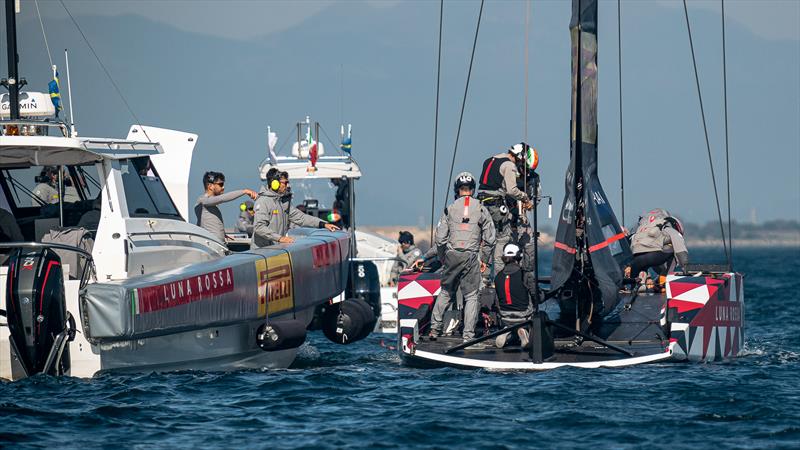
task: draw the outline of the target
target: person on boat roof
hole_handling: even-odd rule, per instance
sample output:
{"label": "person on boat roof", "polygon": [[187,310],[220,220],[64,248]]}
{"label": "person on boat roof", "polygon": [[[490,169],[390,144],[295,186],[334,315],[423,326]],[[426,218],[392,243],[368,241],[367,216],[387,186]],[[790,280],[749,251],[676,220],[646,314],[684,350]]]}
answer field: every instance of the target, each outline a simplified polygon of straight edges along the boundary
{"label": "person on boat roof", "polygon": [[240,213],[237,222],[236,229],[238,232],[247,233],[248,237],[252,237],[254,224],[254,203],[250,200],[240,203]]}
{"label": "person on boat roof", "polygon": [[[535,281],[533,273],[521,268],[522,252],[519,246],[509,242],[503,249],[502,257],[504,264],[504,269],[495,276],[495,289],[497,296],[499,308],[503,326],[513,326],[528,321],[534,311],[534,300],[531,295],[535,291]],[[527,346],[529,339],[528,330],[523,327],[516,330],[518,336],[523,347]],[[495,341],[497,348],[504,348],[511,333],[506,333],[497,337]]]}
{"label": "person on boat roof", "polygon": [[251,248],[257,248],[279,243],[292,243],[295,239],[286,235],[291,224],[300,227],[308,227],[325,228],[333,232],[340,228],[317,217],[304,213],[291,205],[291,196],[287,194],[289,183],[289,177],[287,172],[282,172],[273,167],[266,174],[266,185],[262,187],[255,202],[254,208],[255,212],[254,225]]}
{"label": "person on boat roof", "polygon": [[34,196],[32,199],[32,205],[37,207],[42,205],[55,204],[59,202],[59,196],[58,191],[56,188],[58,180],[58,168],[51,166],[43,167],[39,176],[35,177],[35,182],[38,182],[33,191]]}
{"label": "person on boat roof", "polygon": [[394,286],[397,284],[401,270],[411,267],[418,259],[422,257],[422,252],[414,243],[414,235],[407,231],[400,231],[398,241],[400,244],[400,248],[398,252],[398,257],[401,261],[396,261],[392,269],[389,286]]}
{"label": "person on boat roof", "polygon": [[661,208],[652,210],[640,217],[638,227],[631,240],[631,249],[633,253],[633,259],[630,267],[626,268],[626,277],[640,277],[640,273],[652,268],[660,275],[666,275],[676,261],[684,269],[689,262],[689,257],[683,234],[684,230],[681,222],[667,211]]}
{"label": "person on boat roof", "polygon": [[[443,315],[451,300],[456,300],[456,292],[460,288],[464,298],[464,319],[463,340],[468,341],[474,338],[479,312],[478,292],[481,284],[481,273],[485,271],[490,258],[490,252],[495,243],[495,230],[489,211],[473,197],[476,185],[474,177],[469,172],[461,172],[454,182],[455,201],[446,208],[438,223],[434,240],[439,258],[443,265],[441,280],[441,291],[434,304],[429,337],[434,339],[441,335],[443,327]],[[470,348],[478,348],[484,344],[480,343]]]}
{"label": "person on boat roof", "polygon": [[220,243],[225,243],[225,238],[224,225],[221,213],[217,205],[234,200],[239,197],[247,195],[254,199],[257,197],[257,193],[249,189],[243,189],[234,191],[227,193],[224,192],[225,178],[224,174],[219,172],[209,171],[203,175],[203,181],[205,192],[197,199],[194,209],[197,219],[197,225],[207,230],[218,239]]}
{"label": "person on boat roof", "polygon": [[518,163],[524,160],[527,144],[520,143],[512,146],[504,153],[497,154],[485,160],[481,172],[478,198],[489,211],[497,233],[497,243],[493,250],[494,273],[498,273],[503,270],[502,255],[503,246],[511,240],[511,221],[512,215],[509,205],[514,205],[517,201],[522,202],[524,210],[532,209],[532,203],[527,193],[517,187],[520,173],[517,167]]}

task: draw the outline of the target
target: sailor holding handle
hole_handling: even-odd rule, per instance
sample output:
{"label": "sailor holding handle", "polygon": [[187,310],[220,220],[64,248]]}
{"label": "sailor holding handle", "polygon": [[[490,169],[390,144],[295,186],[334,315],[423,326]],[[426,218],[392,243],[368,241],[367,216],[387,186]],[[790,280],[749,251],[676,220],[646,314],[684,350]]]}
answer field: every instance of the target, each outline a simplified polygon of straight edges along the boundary
{"label": "sailor holding handle", "polygon": [[[489,212],[473,196],[476,185],[474,177],[469,172],[461,172],[454,182],[455,201],[446,208],[437,225],[435,237],[435,244],[439,258],[443,264],[440,293],[433,307],[430,334],[431,339],[441,335],[443,326],[443,315],[450,302],[456,298],[456,292],[460,288],[464,298],[464,324],[463,337],[465,341],[473,340],[479,312],[478,292],[481,284],[481,272],[485,272],[490,256],[490,252],[495,243],[495,229]],[[477,343],[472,348],[479,348]]]}
{"label": "sailor holding handle", "polygon": [[221,243],[225,243],[225,238],[224,225],[221,213],[217,205],[234,200],[239,197],[245,195],[255,199],[257,195],[255,191],[248,189],[243,189],[225,193],[225,177],[223,173],[211,171],[207,171],[203,176],[203,182],[205,190],[204,194],[197,199],[194,209],[197,219],[197,225],[207,230],[217,238]]}
{"label": "sailor holding handle", "polygon": [[529,147],[523,142],[510,147],[507,152],[495,155],[485,160],[479,181],[481,187],[477,197],[489,211],[495,227],[497,236],[497,242],[493,250],[493,264],[494,274],[498,273],[503,270],[502,253],[503,248],[511,239],[511,220],[512,216],[509,205],[517,201],[522,202],[524,210],[532,209],[532,203],[528,195],[517,187],[520,175],[516,164],[525,158],[525,150]]}
{"label": "sailor holding handle", "polygon": [[255,202],[254,208],[255,212],[253,234],[251,248],[257,248],[279,243],[294,243],[294,238],[287,236],[290,223],[300,227],[326,228],[330,231],[337,231],[338,227],[314,216],[304,213],[291,205],[291,196],[287,194],[289,181],[288,174],[273,167],[266,174],[266,186],[262,187]]}

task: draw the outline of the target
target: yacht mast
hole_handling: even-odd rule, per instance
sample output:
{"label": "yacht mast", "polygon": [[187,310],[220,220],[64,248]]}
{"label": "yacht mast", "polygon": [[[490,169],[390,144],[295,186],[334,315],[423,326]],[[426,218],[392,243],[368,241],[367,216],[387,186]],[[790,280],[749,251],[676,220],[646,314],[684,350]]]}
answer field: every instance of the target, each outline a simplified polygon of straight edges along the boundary
{"label": "yacht mast", "polygon": [[16,36],[16,0],[5,0],[6,31],[7,45],[7,53],[9,73],[8,78],[1,81],[0,83],[9,90],[9,98],[10,120],[19,120],[19,92],[20,88],[26,81],[20,80],[18,74],[18,60]]}

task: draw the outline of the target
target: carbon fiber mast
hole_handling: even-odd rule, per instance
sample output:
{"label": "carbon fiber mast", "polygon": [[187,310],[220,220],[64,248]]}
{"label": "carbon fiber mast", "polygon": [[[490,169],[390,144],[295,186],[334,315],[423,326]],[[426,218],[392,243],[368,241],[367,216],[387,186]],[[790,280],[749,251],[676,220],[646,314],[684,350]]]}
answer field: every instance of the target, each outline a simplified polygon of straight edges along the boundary
{"label": "carbon fiber mast", "polygon": [[8,67],[9,73],[8,78],[4,78],[0,81],[0,85],[7,88],[9,92],[9,105],[10,121],[19,120],[20,116],[19,109],[19,94],[20,88],[26,84],[25,79],[20,79],[18,73],[18,63],[19,59],[17,51],[16,30],[16,2],[13,0],[5,0],[6,37],[7,49]]}
{"label": "carbon fiber mast", "polygon": [[597,171],[598,154],[597,101],[598,88],[597,65],[597,28],[598,6],[596,0],[573,0],[570,26],[572,59],[571,68],[572,84],[570,134],[570,162],[565,179],[565,196],[560,215],[555,244],[552,273],[552,290],[560,290],[558,297],[561,308],[561,321],[582,331],[587,331],[592,323],[606,314],[616,305],[623,276],[622,265],[628,263],[631,257],[630,247],[600,183]]}

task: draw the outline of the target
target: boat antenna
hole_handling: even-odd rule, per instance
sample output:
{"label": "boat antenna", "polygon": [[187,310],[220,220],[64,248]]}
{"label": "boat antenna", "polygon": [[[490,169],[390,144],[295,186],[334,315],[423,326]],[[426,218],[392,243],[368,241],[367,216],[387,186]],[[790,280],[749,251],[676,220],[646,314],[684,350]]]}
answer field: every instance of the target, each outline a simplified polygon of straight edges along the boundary
{"label": "boat antenna", "polygon": [[8,66],[9,74],[7,79],[1,79],[0,84],[8,89],[9,93],[9,106],[10,120],[14,121],[20,119],[19,100],[19,92],[21,87],[26,84],[25,80],[19,78],[18,71],[18,65],[19,59],[17,51],[16,28],[16,18],[17,6],[15,0],[6,0],[5,3],[7,50]]}
{"label": "boat antenna", "polygon": [[730,174],[728,127],[727,89],[726,62],[725,16],[724,0],[721,0],[721,17],[722,31],[723,85],[724,113],[725,143],[726,167],[727,195],[728,229],[728,262],[729,270],[733,271],[732,229],[731,214]]}
{"label": "boat antenna", "polygon": [[621,39],[621,0],[617,0],[618,26],[618,75],[619,97],[619,128],[620,150],[620,184],[621,206],[621,219],[623,226],[625,222],[625,207],[624,184],[624,169],[623,136],[623,111],[622,76],[622,62]]}
{"label": "boat antenna", "polygon": [[705,118],[704,109],[700,87],[693,42],[687,7],[686,0],[683,0],[683,4],[690,46],[692,60],[700,108],[702,122],[710,167],[715,199],[723,246],[725,253],[726,261],[730,261],[730,256],[728,250],[724,227],[722,218],[718,192],[715,175],[707,127]]}
{"label": "boat antenna", "polygon": [[84,33],[82,29],[65,4],[63,0],[58,0],[82,37],[84,41],[111,83],[127,109],[148,140],[151,141],[146,131],[138,117],[135,113],[112,76],[102,61]]}
{"label": "boat antenna", "polygon": [[437,158],[438,136],[439,108],[440,90],[441,60],[442,35],[443,23],[443,0],[440,0],[439,28],[438,39],[437,75],[436,84],[435,107],[435,116],[434,139],[433,156],[432,179],[431,217],[430,220],[430,242],[431,248],[434,244],[435,198],[436,180],[436,170]]}
{"label": "boat antenna", "polygon": [[[528,105],[529,79],[528,81],[529,73],[529,39],[530,13],[531,5],[530,0],[526,0],[525,3],[526,8],[525,11],[525,22],[524,45],[524,119],[523,130],[524,142],[528,144]],[[527,178],[524,182],[527,183]]]}
{"label": "boat antenna", "polygon": [[[471,76],[477,42],[484,4],[485,0],[481,0],[480,6],[474,38],[466,82],[464,94],[462,101],[461,109],[458,126],[450,169],[449,175],[447,179],[448,181],[452,179],[454,167],[456,159],[459,139],[462,126],[463,118],[467,97]],[[445,197],[445,204],[447,204],[447,194]],[[445,191],[449,193],[449,189]]]}
{"label": "boat antenna", "polygon": [[[69,63],[68,50],[66,49],[64,50],[65,58],[66,73],[67,87],[67,91],[69,108],[70,124],[70,137],[77,137],[74,118],[74,110],[72,101],[71,82]],[[140,127],[144,133],[144,129],[140,126]]]}

